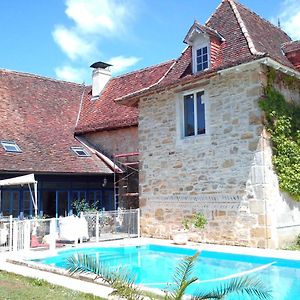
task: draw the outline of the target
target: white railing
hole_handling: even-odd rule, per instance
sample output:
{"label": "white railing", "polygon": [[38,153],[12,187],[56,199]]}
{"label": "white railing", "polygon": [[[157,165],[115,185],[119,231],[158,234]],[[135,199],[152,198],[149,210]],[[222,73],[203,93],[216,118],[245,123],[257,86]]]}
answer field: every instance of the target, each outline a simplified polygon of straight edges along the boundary
{"label": "white railing", "polygon": [[80,217],[73,216],[49,219],[13,220],[12,217],[5,219],[0,219],[0,251],[14,251],[40,249],[54,249],[62,245],[70,244],[74,244],[86,242],[97,242],[105,240],[140,237],[140,225],[139,221],[140,215],[139,209],[131,210],[120,210],[115,211],[103,211],[97,212],[81,213]]}
{"label": "white railing", "polygon": [[120,209],[116,211],[110,211],[92,212],[84,213],[83,216],[86,220],[88,224],[88,233],[91,241],[96,241],[117,239],[126,238],[139,237],[140,233],[139,228],[139,209],[129,210],[124,210]]}

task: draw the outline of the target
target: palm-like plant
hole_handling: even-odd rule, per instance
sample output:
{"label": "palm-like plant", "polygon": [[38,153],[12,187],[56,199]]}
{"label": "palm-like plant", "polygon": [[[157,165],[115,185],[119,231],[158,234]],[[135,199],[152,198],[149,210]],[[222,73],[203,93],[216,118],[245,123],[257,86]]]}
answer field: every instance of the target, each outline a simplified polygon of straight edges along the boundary
{"label": "palm-like plant", "polygon": [[[91,274],[95,275],[94,280],[101,278],[106,283],[110,285],[113,289],[112,295],[116,295],[124,299],[133,300],[145,300],[144,293],[135,283],[135,277],[130,274],[123,268],[113,271],[93,257],[83,254],[78,254],[68,258],[68,270],[71,275],[78,274]],[[248,295],[253,298],[262,299],[266,300],[271,299],[271,293],[259,279],[249,276],[242,276],[244,277],[235,278],[215,289],[206,292],[202,291],[198,291],[191,299],[195,300],[212,299],[223,299],[230,294]],[[172,285],[171,290],[166,292],[164,299],[167,300],[181,300],[186,293],[187,288],[192,284],[199,280],[197,277],[193,277],[192,274],[199,253],[197,253],[193,256],[188,256],[182,259],[176,269],[174,277],[174,285]],[[148,294],[147,299],[152,298]],[[153,299],[162,298],[158,296]]]}
{"label": "palm-like plant", "polygon": [[192,256],[188,256],[181,260],[177,267],[176,268],[175,273],[173,277],[174,281],[174,284],[170,292],[167,292],[166,295],[165,299],[179,300],[183,297],[185,293],[187,288],[193,283],[199,279],[196,277],[192,277],[192,273],[197,257],[198,259],[199,253],[197,252],[196,254]]}
{"label": "palm-like plant", "polygon": [[69,273],[72,275],[77,274],[90,274],[95,275],[94,280],[101,279],[105,283],[109,284],[113,289],[112,295],[117,295],[125,299],[132,300],[143,300],[142,292],[135,284],[135,277],[128,273],[126,269],[122,268],[113,271],[104,264],[100,262],[94,257],[84,254],[77,254],[79,255],[74,255],[68,258],[67,268]]}

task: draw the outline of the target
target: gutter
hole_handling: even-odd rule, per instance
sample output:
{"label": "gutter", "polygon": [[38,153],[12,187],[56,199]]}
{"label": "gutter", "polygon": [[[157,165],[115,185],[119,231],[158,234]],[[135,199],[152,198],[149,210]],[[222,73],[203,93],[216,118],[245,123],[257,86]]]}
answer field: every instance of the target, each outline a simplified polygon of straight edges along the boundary
{"label": "gutter", "polygon": [[83,145],[91,152],[100,158],[114,173],[118,173],[120,174],[124,172],[110,159],[106,156],[102,154],[102,153],[95,149],[90,146],[79,137],[77,136],[75,136],[75,139],[81,143]]}
{"label": "gutter", "polygon": [[116,99],[115,100],[116,102],[120,102],[121,104],[129,99],[134,100],[141,96],[142,92],[146,92],[143,96],[149,95],[150,93],[159,92],[163,90],[168,90],[179,84],[184,85],[188,84],[196,80],[200,80],[209,78],[217,74],[222,75],[230,72],[234,72],[246,66],[249,66],[257,64],[263,64],[271,67],[282,72],[300,79],[300,72],[294,69],[277,62],[273,59],[269,57],[261,57],[263,58],[256,59],[249,62],[241,63],[235,65],[231,67],[227,67],[226,69],[216,70],[212,70],[200,76],[198,74],[190,76],[188,79],[184,80],[180,79],[173,83],[168,86],[162,86],[157,88],[157,83],[150,87],[154,88],[152,89],[148,88],[141,90],[135,92]]}
{"label": "gutter", "polygon": [[297,78],[298,79],[300,79],[300,72],[293,69],[282,64],[277,62],[271,58],[269,57],[263,57],[263,58],[246,63],[232,67],[218,71],[216,72],[221,75],[234,71],[238,71],[241,68],[257,64],[263,64],[267,66],[271,67],[284,73]]}

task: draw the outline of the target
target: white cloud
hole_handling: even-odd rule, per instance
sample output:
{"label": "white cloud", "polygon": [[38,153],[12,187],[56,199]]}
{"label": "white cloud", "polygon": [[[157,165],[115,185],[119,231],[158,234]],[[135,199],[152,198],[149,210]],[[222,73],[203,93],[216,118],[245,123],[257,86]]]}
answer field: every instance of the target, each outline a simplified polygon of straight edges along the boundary
{"label": "white cloud", "polygon": [[65,65],[66,66],[58,67],[55,70],[55,71],[57,78],[63,80],[74,82],[81,83],[85,82],[85,78],[87,77],[87,70],[83,68],[75,68],[71,66]]}
{"label": "white cloud", "polygon": [[81,57],[81,58],[85,58],[89,57],[92,53],[96,51],[96,50],[93,44],[86,41],[83,37],[78,35],[76,31],[68,29],[62,26],[58,26],[53,32],[53,37],[55,41],[70,59],[74,60]]}
{"label": "white cloud", "polygon": [[[141,0],[65,0],[66,6],[65,12],[68,18],[74,22],[70,27],[58,25],[54,29],[52,33],[54,40],[72,63],[68,62],[61,66],[56,68],[55,72],[58,78],[71,81],[81,82],[84,78],[90,81],[90,78],[88,65],[101,57],[107,57],[106,48],[109,44],[109,41],[119,39],[124,41],[128,35],[130,26],[135,16],[136,4]],[[127,57],[121,55],[110,59],[107,61],[115,66],[111,69],[115,73],[120,73],[131,67],[137,63],[140,59],[133,56]],[[77,67],[80,63],[83,68],[75,68],[73,65],[75,59]]]}
{"label": "white cloud", "polygon": [[300,39],[300,1],[298,0],[284,0],[282,4],[281,5],[281,12],[279,16],[282,28],[290,35],[292,39]]}
{"label": "white cloud", "polygon": [[133,66],[140,61],[140,58],[135,57],[131,56],[132,57],[116,56],[118,57],[114,57],[109,60],[108,63],[112,65],[111,69],[113,73],[120,73]]}
{"label": "white cloud", "polygon": [[74,21],[77,27],[81,32],[90,33],[98,35],[114,35],[119,32],[123,32],[134,14],[133,0],[87,0],[67,0],[66,3],[67,7],[66,12],[67,16]]}

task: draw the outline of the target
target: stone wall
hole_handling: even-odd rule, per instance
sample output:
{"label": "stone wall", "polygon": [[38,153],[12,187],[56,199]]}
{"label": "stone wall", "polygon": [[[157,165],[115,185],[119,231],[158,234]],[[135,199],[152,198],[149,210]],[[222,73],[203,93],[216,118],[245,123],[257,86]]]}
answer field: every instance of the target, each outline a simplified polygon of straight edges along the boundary
{"label": "stone wall", "polygon": [[[194,240],[207,242],[262,247],[276,247],[277,235],[274,219],[275,212],[273,200],[268,196],[272,194],[272,180],[268,180],[268,172],[272,172],[271,149],[262,125],[262,113],[258,106],[258,101],[263,93],[264,69],[257,64],[250,64],[229,70],[208,79],[193,83],[193,86],[182,86],[139,100],[139,147],[141,155],[140,176],[140,205],[142,212],[142,233],[147,236],[151,236],[169,238],[173,230],[179,228],[184,217],[199,211],[203,212],[209,221],[206,228],[200,232],[191,234]],[[185,93],[190,91],[204,91],[206,126],[206,134],[194,137],[182,138],[181,131],[181,114],[180,103]]]}
{"label": "stone wall", "polygon": [[137,152],[138,148],[138,130],[136,126],[124,128],[114,130],[97,132],[93,133],[85,134],[85,138],[93,144],[98,146],[101,150],[110,156],[114,154],[126,153],[133,152]]}
{"label": "stone wall", "polygon": [[[94,145],[105,155],[112,159],[113,159],[113,154],[122,154],[134,152],[138,152],[138,130],[136,125],[131,127],[123,128],[115,130],[96,132],[85,135],[85,138]],[[127,167],[121,162],[130,162],[139,160],[137,156],[133,156],[131,157],[126,157],[115,160],[116,164],[122,168],[124,172],[123,174],[117,174],[114,178],[118,185],[118,206],[127,209],[133,208],[137,208],[139,204],[138,195],[138,164]]]}

